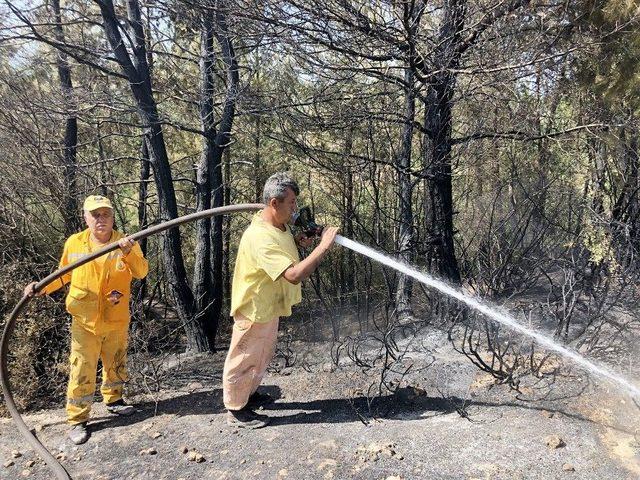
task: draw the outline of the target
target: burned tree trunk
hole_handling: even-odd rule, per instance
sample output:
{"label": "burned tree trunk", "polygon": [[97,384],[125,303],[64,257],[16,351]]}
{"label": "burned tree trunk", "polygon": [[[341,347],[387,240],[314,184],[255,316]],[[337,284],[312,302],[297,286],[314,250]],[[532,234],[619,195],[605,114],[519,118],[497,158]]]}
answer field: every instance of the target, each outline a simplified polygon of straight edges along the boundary
{"label": "burned tree trunk", "polygon": [[[57,56],[57,67],[65,114],[65,130],[62,160],[63,170],[63,195],[61,211],[64,221],[66,235],[70,235],[78,231],[81,227],[76,185],[77,173],[77,157],[78,129],[74,93],[70,67],[65,53],[59,49]],[[62,25],[61,9],[59,0],[52,0],[51,5],[54,17],[54,34],[57,41],[61,44],[65,44],[65,37]]]}
{"label": "burned tree trunk", "polygon": [[[214,92],[214,78],[213,25],[208,14],[204,13],[202,21],[201,32],[201,53],[200,64],[201,86],[200,114],[204,137],[204,143],[203,148],[196,172],[196,210],[201,211],[211,208],[211,177],[210,170],[214,162],[215,143]],[[215,294],[211,287],[211,220],[207,218],[196,221],[196,239],[195,262],[193,280],[193,289],[197,321],[202,324],[210,349],[213,349],[213,342],[215,335],[214,329],[213,336],[209,326],[211,314],[212,298]]]}
{"label": "burned tree trunk", "polygon": [[[408,67],[405,71],[405,81],[408,86],[405,96],[404,124],[402,133],[401,148],[397,160],[399,183],[399,215],[398,250],[402,259],[409,264],[412,260],[413,232],[412,179],[410,174],[413,132],[413,126],[415,119],[415,103],[414,72]],[[396,289],[396,309],[398,316],[403,317],[410,316],[412,312],[410,302],[412,287],[412,280],[405,275],[399,274]]]}
{"label": "burned tree trunk", "polygon": [[[231,144],[231,132],[235,115],[236,100],[238,95],[239,75],[238,65],[233,44],[228,29],[226,9],[223,2],[217,2],[217,8],[215,12],[215,37],[220,47],[226,75],[226,90],[223,110],[215,140],[210,168],[211,203],[213,208],[223,206],[224,196],[223,159],[224,150]],[[211,219],[211,264],[212,276],[211,280],[212,302],[207,331],[211,342],[214,341],[218,326],[223,303],[224,291],[224,285],[223,216],[216,216]]]}
{"label": "burned tree trunk", "polygon": [[[398,216],[399,220],[397,248],[403,261],[409,263],[413,261],[414,240],[413,215],[413,184],[411,176],[412,150],[415,116],[415,101],[416,97],[414,63],[416,59],[416,48],[415,39],[418,32],[421,17],[424,12],[424,4],[404,3],[402,7],[403,26],[407,34],[407,45],[409,49],[409,55],[404,74],[404,124],[402,129],[401,144],[396,162],[398,174]],[[412,281],[410,277],[400,274],[397,279],[395,301],[397,314],[400,319],[412,316],[411,300],[412,288]]]}
{"label": "burned tree trunk", "polygon": [[[341,233],[348,238],[353,238],[354,234],[353,222],[354,220],[353,189],[353,168],[349,159],[352,152],[353,142],[353,129],[348,129],[345,145],[345,159],[342,166],[343,180],[343,193]],[[340,254],[340,268],[339,272],[340,282],[340,296],[342,304],[349,303],[355,288],[356,265],[353,251],[349,249],[341,249]]]}
{"label": "burned tree trunk", "polygon": [[[147,196],[148,198],[148,182],[151,172],[151,166],[149,160],[149,156],[146,142],[143,141],[141,147],[140,169],[138,191],[138,205],[137,209],[139,230],[147,229],[148,225]],[[135,294],[136,301],[141,303],[146,295],[147,285],[147,277],[139,281]],[[148,248],[148,239],[145,238],[139,241],[142,252],[146,257]]]}
{"label": "burned tree trunk", "polygon": [[[223,273],[224,291],[228,293],[225,297],[226,299],[225,308],[230,309],[231,275],[232,275],[230,258],[231,252],[230,246],[231,244],[231,216],[225,216],[223,253],[224,257],[223,264]],[[223,157],[224,169],[224,205],[231,205],[231,159],[230,150],[226,150]]]}
{"label": "burned tree trunk", "polygon": [[[621,185],[616,193],[617,197],[612,207],[611,218],[611,226],[616,233],[618,248],[621,254],[620,262],[629,266],[634,263],[636,253],[640,248],[640,203],[638,198],[640,189],[640,164],[638,152],[638,131],[632,128],[628,129],[622,128],[620,134],[623,152],[619,169],[621,173],[620,178]],[[622,254],[630,251],[634,254]]]}
{"label": "burned tree trunk", "polygon": [[[150,73],[146,55],[145,37],[139,7],[137,0],[127,0],[129,23],[133,32],[131,49],[134,56],[129,55],[114,8],[112,0],[96,0],[101,12],[105,32],[116,59],[127,79],[138,108],[138,112],[144,127],[144,134],[149,154],[149,160],[153,168],[155,184],[158,192],[160,217],[163,222],[178,217],[176,197],[161,123],[152,90]],[[194,301],[192,292],[188,285],[182,254],[180,235],[178,229],[170,229],[162,234],[162,254],[171,296],[178,315],[184,326],[187,339],[187,349],[193,351],[208,351],[209,343],[201,325],[194,321]]]}
{"label": "burned tree trunk", "polygon": [[429,162],[426,169],[430,199],[430,213],[427,223],[429,231],[427,247],[428,254],[435,263],[438,272],[454,283],[460,283],[460,272],[455,254],[454,237],[454,220],[451,155],[452,147],[452,117],[453,97],[456,81],[454,70],[458,67],[461,54],[461,33],[464,27],[466,0],[447,0],[445,4],[444,18],[439,32],[439,39],[434,55],[434,69],[426,109],[426,127],[430,134],[428,145]]}

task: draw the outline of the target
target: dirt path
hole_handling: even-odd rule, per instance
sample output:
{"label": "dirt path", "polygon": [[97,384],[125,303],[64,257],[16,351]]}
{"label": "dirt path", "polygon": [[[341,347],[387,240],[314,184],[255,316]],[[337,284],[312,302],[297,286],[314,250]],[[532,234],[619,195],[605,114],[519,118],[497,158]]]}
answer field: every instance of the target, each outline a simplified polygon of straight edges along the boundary
{"label": "dirt path", "polygon": [[[264,411],[274,418],[271,426],[260,430],[244,431],[226,427],[222,404],[219,375],[223,354],[196,357],[173,368],[173,386],[164,390],[157,403],[139,394],[139,413],[126,419],[109,416],[101,404],[95,405],[90,442],[74,447],[65,437],[64,410],[58,409],[28,415],[28,423],[36,428],[39,438],[62,459],[74,479],[352,479],[633,479],[640,478],[640,454],[635,432],[640,430],[636,406],[605,387],[594,387],[581,377],[559,378],[552,394],[543,401],[519,401],[505,387],[494,386],[468,362],[442,347],[433,351],[434,364],[405,378],[409,386],[373,405],[386,415],[366,423],[367,398],[357,396],[371,381],[349,366],[333,372],[326,362],[267,375],[264,388],[278,399]],[[22,441],[9,419],[0,419],[0,461],[14,464],[0,467],[0,478],[51,479],[47,468]],[[14,449],[22,455],[13,459]]]}

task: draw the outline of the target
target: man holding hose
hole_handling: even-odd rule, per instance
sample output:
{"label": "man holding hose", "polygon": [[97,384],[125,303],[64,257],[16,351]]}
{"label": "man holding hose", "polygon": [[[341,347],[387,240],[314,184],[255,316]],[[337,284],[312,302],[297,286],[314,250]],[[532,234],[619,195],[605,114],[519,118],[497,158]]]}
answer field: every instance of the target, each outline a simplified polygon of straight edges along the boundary
{"label": "man holding hose", "polygon": [[65,301],[67,312],[72,315],[71,335],[70,370],[66,409],[69,422],[72,426],[68,436],[74,444],[86,443],[90,435],[87,426],[94,395],[98,359],[102,360],[102,381],[101,392],[108,411],[118,415],[130,415],[136,410],[122,400],[124,383],[127,379],[126,363],[128,338],[130,285],[133,278],[143,279],[148,271],[148,264],[138,244],[114,229],[113,207],[109,199],[103,196],[93,195],[86,198],[83,206],[84,218],[88,228],[69,237],[65,243],[59,266],[61,268],[113,242],[118,242],[119,249],[104,255],[75,269],[56,280],[39,292],[34,291],[35,281],[25,288],[25,295],[49,294],[70,283],[69,291]]}
{"label": "man holding hose", "polygon": [[301,262],[296,245],[307,248],[314,239],[301,236],[294,239],[289,226],[297,210],[296,198],[299,194],[299,187],[293,178],[286,173],[276,173],[266,181],[263,192],[264,209],[257,213],[241,239],[237,255],[232,286],[231,311],[234,321],[231,341],[223,372],[223,400],[227,411],[227,424],[244,428],[261,428],[269,423],[269,416],[256,414],[253,409],[272,400],[268,395],[259,393],[257,389],[275,352],[279,318],[291,315],[291,307],[301,301],[301,282],[311,275],[334,242],[338,229],[334,227],[328,227],[323,230],[319,245]]}

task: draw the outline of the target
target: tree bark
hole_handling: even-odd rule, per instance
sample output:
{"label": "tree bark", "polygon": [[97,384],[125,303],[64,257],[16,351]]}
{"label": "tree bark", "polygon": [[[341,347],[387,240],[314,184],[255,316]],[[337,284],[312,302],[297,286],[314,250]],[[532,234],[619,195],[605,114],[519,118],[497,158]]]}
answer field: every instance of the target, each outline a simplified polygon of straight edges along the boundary
{"label": "tree bark", "polygon": [[[161,124],[152,90],[150,73],[146,55],[145,39],[138,0],[127,0],[127,6],[129,23],[134,34],[131,49],[133,56],[129,55],[122,36],[112,0],[95,0],[100,9],[106,36],[119,65],[126,76],[137,106],[138,112],[143,125],[145,140],[149,154],[149,160],[153,168],[155,185],[158,193],[160,220],[165,221],[178,217],[178,213],[175,192]],[[162,246],[161,251],[170,293],[178,316],[184,325],[187,341],[187,349],[191,351],[208,351],[209,344],[203,330],[194,320],[194,298],[186,280],[186,273],[182,256],[180,235],[178,229],[170,229],[162,234]]]}
{"label": "tree bark", "polygon": [[[230,143],[239,83],[239,72],[233,44],[228,29],[226,7],[223,1],[216,2],[214,35],[221,49],[222,59],[226,72],[226,89],[224,105],[217,133],[213,150],[212,162],[209,166],[212,208],[222,206],[224,200],[223,153]],[[211,342],[214,342],[219,323],[224,297],[224,283],[223,226],[224,220],[222,216],[216,216],[211,219],[211,258],[212,276],[211,280],[212,302],[209,322],[207,322],[207,331]]]}
{"label": "tree bark", "polygon": [[[140,167],[138,193],[138,221],[139,231],[148,227],[147,197],[148,195],[148,179],[150,178],[151,168],[147,146],[145,141],[143,140],[141,147]],[[147,282],[147,278],[139,280],[139,285],[136,293],[136,297],[140,302],[146,296]],[[146,257],[148,248],[148,239],[144,238],[139,242],[142,252]]]}
{"label": "tree bark", "polygon": [[454,221],[451,154],[452,146],[452,117],[453,97],[456,81],[456,75],[453,71],[459,64],[461,53],[461,32],[463,31],[466,8],[466,0],[446,0],[444,18],[439,32],[437,45],[434,55],[434,74],[431,79],[431,88],[428,96],[429,102],[426,106],[426,118],[427,130],[430,134],[428,151],[430,163],[426,168],[431,206],[427,223],[429,231],[427,249],[437,267],[438,273],[457,285],[461,280],[455,252],[454,235]]}
{"label": "tree bark", "polygon": [[[255,201],[258,202],[262,202],[262,192],[265,180],[264,178],[261,154],[262,130],[262,115],[259,111],[255,116],[254,158],[254,171],[255,175],[254,179]],[[256,73],[255,83],[261,86],[261,64],[260,49],[258,46],[255,53],[256,57],[254,68]],[[261,93],[258,91],[258,96],[261,104]]]}
{"label": "tree bark", "polygon": [[[352,152],[354,128],[350,128],[346,133],[344,152],[344,158],[342,164],[342,206],[342,219],[340,231],[346,238],[353,238],[353,175],[351,163],[349,158]],[[340,249],[340,260],[338,273],[339,277],[340,300],[343,305],[349,303],[349,299],[354,290],[355,265],[353,252],[348,249]]]}
{"label": "tree bark", "polygon": [[[74,93],[70,67],[65,53],[59,50],[57,56],[57,67],[65,114],[65,126],[64,143],[62,159],[64,184],[63,189],[63,199],[61,210],[65,226],[65,232],[67,236],[77,232],[81,227],[81,220],[77,196],[77,155],[78,129]],[[51,5],[54,17],[54,34],[57,41],[62,44],[66,43],[62,23],[60,0],[52,0]]]}
{"label": "tree bark", "polygon": [[[414,75],[412,69],[408,68],[405,71],[405,82],[409,87],[405,94],[404,126],[403,127],[400,152],[397,161],[399,181],[399,215],[398,250],[403,261],[410,263],[413,259],[412,253],[414,232],[413,227],[412,182],[410,173],[413,135],[413,127],[415,119],[415,104]],[[396,310],[399,317],[406,317],[412,314],[410,299],[412,291],[412,280],[405,275],[398,274],[396,290]]]}
{"label": "tree bark", "polygon": [[[196,176],[196,210],[200,211],[211,208],[211,178],[210,169],[214,163],[215,140],[214,95],[214,77],[213,24],[206,11],[203,16],[201,30],[201,56],[200,60],[201,90],[200,114],[204,137],[204,143],[200,160],[197,167]],[[209,343],[208,349],[212,350],[215,331],[212,335],[208,324],[211,316],[212,298],[215,295],[211,288],[211,220],[207,218],[196,222],[196,234],[195,261],[193,281],[193,289],[197,322],[201,324]]]}
{"label": "tree bark", "polygon": [[[225,308],[230,309],[231,285],[231,263],[230,259],[231,231],[231,216],[225,216],[224,231],[224,267],[224,291],[227,292]],[[231,159],[230,150],[226,149],[224,155],[224,205],[231,205]]]}
{"label": "tree bark", "polygon": [[623,173],[620,188],[612,208],[611,216],[613,228],[619,230],[622,237],[631,243],[636,250],[639,246],[640,228],[640,203],[638,198],[640,189],[640,180],[639,176],[640,164],[638,152],[638,133],[634,128],[628,129],[622,128],[619,136],[625,153],[621,157],[621,169]]}

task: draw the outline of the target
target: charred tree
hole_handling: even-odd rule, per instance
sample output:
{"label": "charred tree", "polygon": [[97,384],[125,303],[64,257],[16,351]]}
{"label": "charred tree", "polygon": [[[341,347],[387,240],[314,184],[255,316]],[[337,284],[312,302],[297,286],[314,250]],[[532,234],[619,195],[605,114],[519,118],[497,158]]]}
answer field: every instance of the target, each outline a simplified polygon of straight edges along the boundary
{"label": "charred tree", "polygon": [[[63,196],[61,210],[65,226],[65,235],[70,235],[80,230],[81,225],[77,195],[77,159],[78,127],[75,98],[70,66],[66,54],[58,49],[56,61],[60,87],[65,115],[65,127],[62,160],[63,172]],[[51,5],[54,18],[54,30],[55,40],[62,44],[66,42],[63,28],[60,4],[60,0],[52,0]]]}
{"label": "charred tree", "polygon": [[[153,168],[154,180],[158,192],[160,220],[165,221],[178,217],[178,212],[174,186],[161,121],[153,93],[150,72],[146,54],[145,37],[138,0],[127,0],[128,21],[131,28],[131,56],[126,46],[112,0],[96,0],[101,12],[105,34],[120,67],[124,73],[134,98],[143,127],[145,140],[149,154],[149,160]],[[195,320],[194,301],[193,294],[187,283],[179,231],[175,228],[162,233],[162,256],[171,296],[178,315],[184,326],[187,339],[187,349],[193,351],[209,351],[209,342],[200,324]]]}

